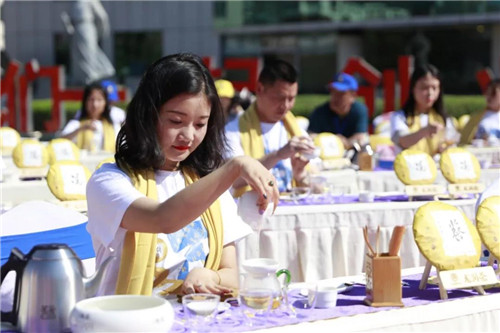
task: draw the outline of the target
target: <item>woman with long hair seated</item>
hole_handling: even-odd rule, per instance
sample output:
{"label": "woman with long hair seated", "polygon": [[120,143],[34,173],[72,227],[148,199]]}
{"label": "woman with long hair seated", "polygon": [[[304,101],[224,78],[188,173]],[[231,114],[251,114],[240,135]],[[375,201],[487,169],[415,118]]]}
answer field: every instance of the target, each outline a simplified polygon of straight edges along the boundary
{"label": "woman with long hair seated", "polygon": [[79,114],[79,118],[70,120],[61,132],[61,137],[69,139],[75,142],[78,147],[89,151],[100,151],[115,152],[115,146],[116,138],[121,126],[121,123],[114,123],[111,118],[110,113],[111,108],[107,92],[101,83],[96,82],[90,84],[85,87],[82,100],[81,111]]}
{"label": "woman with long hair seated", "polygon": [[152,294],[207,292],[224,294],[239,286],[235,242],[252,232],[237,215],[235,202],[228,190],[234,181],[242,176],[259,194],[255,209],[266,210],[269,201],[277,204],[279,194],[272,174],[256,160],[246,156],[234,158],[225,163],[222,154],[225,144],[223,111],[211,76],[199,57],[189,54],[177,54],[158,59],[145,73],[127,109],[126,121],[119,134],[116,145],[115,163],[104,164],[93,175],[87,184],[88,218],[88,229],[92,237],[98,267],[108,256],[116,256],[98,294]]}
{"label": "woman with long hair seated", "polygon": [[391,117],[391,138],[395,145],[401,149],[406,149],[410,148],[424,151],[432,156],[443,151],[451,142],[446,142],[447,136],[447,132],[456,133],[452,120],[448,116],[445,111],[443,101],[443,95],[439,71],[432,64],[416,67],[411,77],[409,97],[401,110],[392,112]]}

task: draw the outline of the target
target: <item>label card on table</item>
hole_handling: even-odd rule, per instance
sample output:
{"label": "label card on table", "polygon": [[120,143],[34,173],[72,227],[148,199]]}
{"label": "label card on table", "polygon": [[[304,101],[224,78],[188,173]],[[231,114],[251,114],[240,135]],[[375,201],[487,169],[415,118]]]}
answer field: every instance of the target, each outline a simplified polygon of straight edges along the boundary
{"label": "label card on table", "polygon": [[466,269],[443,271],[439,272],[440,279],[443,285],[446,290],[464,288],[479,286],[490,285],[498,283],[495,273],[492,266],[486,266],[482,267],[478,267]]}
{"label": "label card on table", "polygon": [[76,158],[73,152],[73,150],[70,142],[61,142],[57,143],[54,143],[53,146],[54,154],[55,152],[56,161],[69,160],[76,160]]}
{"label": "label card on table", "polygon": [[43,164],[42,155],[42,148],[40,145],[36,144],[29,144],[27,143],[22,146],[23,160],[23,162],[24,166],[29,167],[37,167],[42,165]]}
{"label": "label card on table", "polygon": [[426,154],[414,154],[412,155],[408,155],[404,156],[409,170],[409,174],[410,180],[415,181],[428,179],[432,178],[432,173],[429,164],[428,159]]}
{"label": "label card on table", "polygon": [[16,132],[12,131],[1,131],[2,139],[2,146],[5,147],[14,147],[16,146],[18,142],[18,138]]}
{"label": "label card on table", "polygon": [[453,195],[460,194],[481,193],[483,192],[485,187],[484,184],[480,183],[467,183],[463,184],[449,184],[448,186],[448,190],[449,194]]}
{"label": "label card on table", "polygon": [[451,160],[454,171],[455,178],[460,179],[469,179],[477,177],[473,166],[472,160],[469,153],[465,152],[466,153],[462,153],[450,153],[449,156]]}
{"label": "label card on table", "polygon": [[85,195],[86,191],[86,184],[87,182],[84,168],[82,166],[68,165],[61,165],[60,168],[63,182],[64,192],[66,194],[81,194]]}
{"label": "label card on table", "polygon": [[442,211],[437,211],[431,212],[435,224],[439,232],[442,242],[445,255],[450,257],[471,256],[476,255],[476,250],[466,222],[463,217],[462,213],[458,211],[440,210]]}

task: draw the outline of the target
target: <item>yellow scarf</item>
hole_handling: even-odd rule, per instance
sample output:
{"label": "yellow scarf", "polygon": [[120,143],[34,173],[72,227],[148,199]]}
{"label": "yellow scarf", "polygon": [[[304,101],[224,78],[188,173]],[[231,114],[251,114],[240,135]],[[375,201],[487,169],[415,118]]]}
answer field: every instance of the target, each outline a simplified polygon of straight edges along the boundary
{"label": "yellow scarf", "polygon": [[[154,277],[156,256],[157,234],[127,231],[124,242],[115,293],[118,294],[131,294],[152,295]],[[200,216],[208,234],[209,252],[205,262],[205,267],[214,270],[218,270],[221,259],[223,247],[223,228],[221,212],[219,200],[217,200]],[[128,168],[121,168],[130,176],[134,183],[134,187],[151,199],[157,200],[157,191],[154,171],[150,170],[132,173]],[[186,186],[199,179],[195,173],[188,170],[183,170]]]}
{"label": "yellow scarf", "polygon": [[[259,159],[265,156],[265,152],[264,141],[262,135],[261,124],[257,112],[256,105],[254,102],[239,119],[239,128],[241,140],[241,143],[244,153],[256,159]],[[295,117],[291,111],[288,111],[284,117],[283,122],[289,137],[298,136],[302,135],[302,131]],[[239,197],[244,193],[251,190],[249,185],[235,189],[234,197]]]}
{"label": "yellow scarf", "polygon": [[[414,149],[422,151],[432,156],[437,153],[438,153],[439,145],[444,140],[444,136],[445,130],[438,132],[430,138],[423,138],[408,149]],[[421,129],[420,120],[420,115],[416,115],[413,117],[407,117],[407,123],[409,127],[410,133],[414,133]],[[440,124],[446,127],[446,123],[445,123],[440,115],[433,109],[431,109],[428,114],[428,123],[436,124]]]}
{"label": "yellow scarf", "polygon": [[[103,145],[103,150],[105,151],[115,153],[115,132],[112,124],[104,119],[102,120],[104,140]],[[86,149],[91,151],[95,151],[98,147],[94,147],[93,139],[94,131],[90,130],[86,130],[82,131],[79,131],[76,138],[77,141],[76,144],[80,149]],[[92,120],[87,119],[80,121],[80,126],[87,122],[91,122]]]}

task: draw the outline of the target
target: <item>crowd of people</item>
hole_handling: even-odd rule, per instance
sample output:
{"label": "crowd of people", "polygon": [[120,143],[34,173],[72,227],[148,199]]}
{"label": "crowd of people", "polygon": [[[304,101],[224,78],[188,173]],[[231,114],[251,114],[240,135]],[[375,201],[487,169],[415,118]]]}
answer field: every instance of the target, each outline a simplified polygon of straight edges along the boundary
{"label": "crowd of people", "polygon": [[[229,80],[214,80],[199,58],[191,54],[176,54],[161,58],[148,68],[125,112],[112,107],[111,102],[115,97],[108,83],[92,83],[85,88],[81,109],[60,134],[72,140],[82,149],[98,149],[115,152],[115,162],[103,164],[92,176],[87,186],[89,229],[93,241],[98,265],[111,255],[118,257],[100,290],[100,294],[129,293],[209,292],[223,294],[237,288],[238,282],[235,242],[252,232],[238,215],[233,197],[238,197],[250,189],[258,192],[257,206],[262,213],[270,202],[277,206],[279,194],[297,186],[307,186],[308,164],[316,149],[313,139],[317,134],[327,132],[337,135],[346,149],[369,143],[369,122],[367,107],[357,99],[358,83],[355,77],[346,73],[337,73],[327,85],[331,99],[311,110],[307,131],[300,127],[292,111],[299,89],[297,71],[289,62],[276,59],[267,61],[260,72],[254,98],[243,101]],[[433,155],[458,142],[459,134],[444,107],[441,80],[438,69],[429,64],[416,67],[411,77],[408,99],[401,109],[389,113],[387,133],[396,149],[417,149]],[[500,138],[500,79],[491,82],[486,92],[487,109],[475,117],[475,128],[467,134],[471,139],[491,140]]]}

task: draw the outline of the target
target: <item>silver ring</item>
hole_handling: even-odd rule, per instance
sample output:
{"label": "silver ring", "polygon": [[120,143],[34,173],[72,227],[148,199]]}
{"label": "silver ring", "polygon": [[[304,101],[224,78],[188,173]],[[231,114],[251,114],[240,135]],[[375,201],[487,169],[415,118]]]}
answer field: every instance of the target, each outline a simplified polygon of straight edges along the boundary
{"label": "silver ring", "polygon": [[274,185],[273,179],[272,181],[271,179],[268,183],[269,186],[273,187]]}

